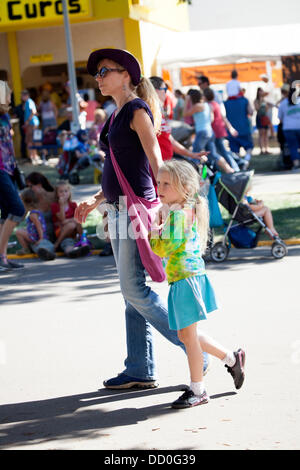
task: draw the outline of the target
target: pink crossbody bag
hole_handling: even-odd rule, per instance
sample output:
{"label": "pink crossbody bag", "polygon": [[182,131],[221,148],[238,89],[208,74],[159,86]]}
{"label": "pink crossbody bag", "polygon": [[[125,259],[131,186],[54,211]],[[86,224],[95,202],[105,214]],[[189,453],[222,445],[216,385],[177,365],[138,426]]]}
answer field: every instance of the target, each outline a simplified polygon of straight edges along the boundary
{"label": "pink crossbody bag", "polygon": [[[140,256],[143,265],[153,281],[158,282],[163,282],[166,278],[161,259],[152,250],[148,238],[148,234],[157,212],[161,205],[160,199],[156,198],[153,202],[136,195],[130,185],[119,166],[113,152],[110,146],[110,154],[114,169],[119,183],[126,200],[128,214],[131,220],[131,226],[133,230]],[[113,115],[109,127],[110,128],[114,119],[114,114]]]}

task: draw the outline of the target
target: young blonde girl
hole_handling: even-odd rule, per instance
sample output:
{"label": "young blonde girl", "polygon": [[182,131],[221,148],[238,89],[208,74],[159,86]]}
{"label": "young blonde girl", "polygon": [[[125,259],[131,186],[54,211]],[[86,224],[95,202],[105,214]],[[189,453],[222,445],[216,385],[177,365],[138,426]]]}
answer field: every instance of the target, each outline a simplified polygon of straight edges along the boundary
{"label": "young blonde girl", "polygon": [[179,338],[184,344],[186,349],[191,379],[190,388],[172,404],[172,408],[186,408],[207,403],[209,398],[204,386],[203,375],[203,351],[221,359],[233,377],[236,389],[241,388],[244,380],[244,374],[245,352],[240,349],[236,352],[231,351],[218,344],[211,338],[197,331],[197,322],[206,319],[207,314],[217,309],[214,291],[206,275],[204,262],[201,255],[205,250],[207,241],[208,223],[208,210],[206,200],[198,194],[199,182],[197,173],[190,164],[174,160],[165,162],[158,172],[158,192],[164,208],[168,208],[168,214],[163,225],[155,226],[150,235],[150,243],[153,251],[164,260],[166,273],[170,287],[168,299],[168,313],[170,329],[177,330]]}
{"label": "young blonde girl", "polygon": [[[51,205],[52,219],[53,221],[56,240],[54,247],[56,250],[64,239],[69,238],[75,238],[76,234],[82,235],[82,226],[74,218],[75,211],[77,207],[77,203],[72,200],[71,186],[65,181],[61,181],[56,185],[55,190],[56,202]],[[74,247],[70,246],[70,252]]]}

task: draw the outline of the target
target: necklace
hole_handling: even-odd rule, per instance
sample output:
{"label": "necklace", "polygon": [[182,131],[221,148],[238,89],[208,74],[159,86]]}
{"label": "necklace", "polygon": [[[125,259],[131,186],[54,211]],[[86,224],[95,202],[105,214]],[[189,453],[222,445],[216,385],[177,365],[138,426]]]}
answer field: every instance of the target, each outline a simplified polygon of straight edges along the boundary
{"label": "necklace", "polygon": [[131,93],[130,91],[130,93],[125,99],[124,103],[118,108],[117,109],[115,113],[115,117],[116,117],[127,102],[129,102],[129,98],[132,96],[134,96],[132,91]]}

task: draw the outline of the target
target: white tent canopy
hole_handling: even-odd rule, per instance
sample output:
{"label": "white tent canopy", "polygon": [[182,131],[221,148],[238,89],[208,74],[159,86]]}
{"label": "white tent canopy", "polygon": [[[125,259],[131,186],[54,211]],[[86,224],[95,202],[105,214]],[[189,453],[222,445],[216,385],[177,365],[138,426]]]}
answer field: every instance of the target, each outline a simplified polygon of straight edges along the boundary
{"label": "white tent canopy", "polygon": [[184,32],[171,32],[166,33],[163,39],[161,47],[157,57],[157,62],[160,67],[184,67],[198,65],[211,65],[242,62],[257,61],[278,60],[282,56],[300,54],[300,24],[290,24],[261,27],[211,30]]}

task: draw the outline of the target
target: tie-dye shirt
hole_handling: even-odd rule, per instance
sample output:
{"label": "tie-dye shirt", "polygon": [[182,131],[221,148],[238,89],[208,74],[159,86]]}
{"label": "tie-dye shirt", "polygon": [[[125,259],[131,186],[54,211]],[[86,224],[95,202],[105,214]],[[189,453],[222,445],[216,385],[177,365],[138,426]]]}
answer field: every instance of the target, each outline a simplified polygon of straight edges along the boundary
{"label": "tie-dye shirt", "polygon": [[201,255],[201,250],[200,237],[197,231],[197,223],[192,208],[185,208],[181,210],[170,211],[162,229],[157,235],[151,234],[150,244],[153,252],[163,259],[163,262],[169,284],[188,277],[205,274],[205,265]]}

